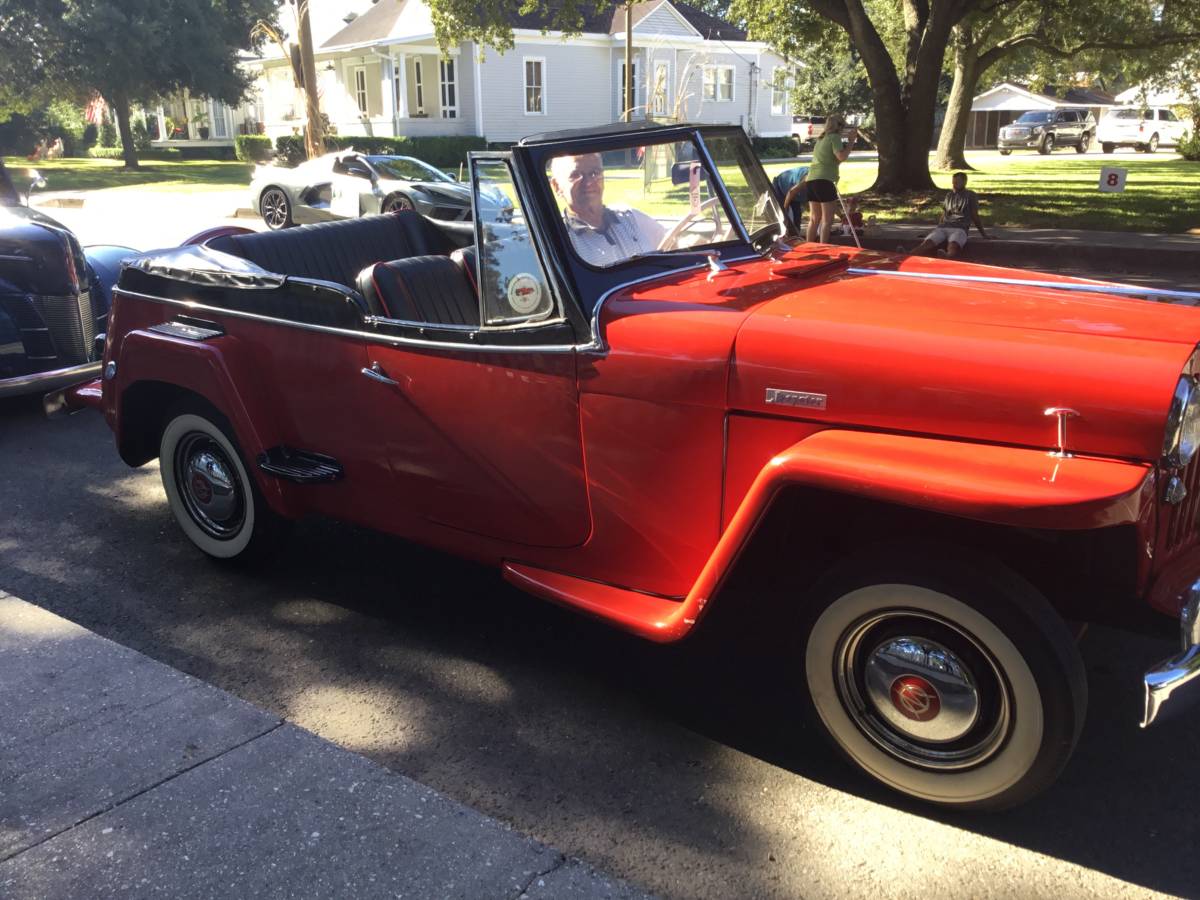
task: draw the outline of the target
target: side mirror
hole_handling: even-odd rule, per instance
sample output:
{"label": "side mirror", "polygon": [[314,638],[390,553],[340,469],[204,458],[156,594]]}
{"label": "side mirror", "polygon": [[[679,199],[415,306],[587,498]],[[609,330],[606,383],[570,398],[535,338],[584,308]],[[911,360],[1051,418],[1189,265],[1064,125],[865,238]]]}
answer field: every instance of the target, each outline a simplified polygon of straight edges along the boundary
{"label": "side mirror", "polygon": [[44,189],[47,185],[47,180],[35,169],[31,169],[27,171],[27,175],[31,180],[30,184],[25,193],[25,205],[29,206],[30,196],[34,189]]}
{"label": "side mirror", "polygon": [[673,164],[671,172],[672,181],[672,185],[688,184],[693,166],[698,167],[701,181],[707,180],[707,174],[698,161],[681,161]]}

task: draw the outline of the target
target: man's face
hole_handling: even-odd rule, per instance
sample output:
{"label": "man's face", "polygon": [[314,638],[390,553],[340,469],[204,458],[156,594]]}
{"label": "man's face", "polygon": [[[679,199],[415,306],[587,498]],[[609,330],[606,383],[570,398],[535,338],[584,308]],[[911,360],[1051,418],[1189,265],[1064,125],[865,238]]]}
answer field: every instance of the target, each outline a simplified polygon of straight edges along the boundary
{"label": "man's face", "polygon": [[599,154],[585,154],[587,155],[559,157],[553,161],[553,172],[556,189],[572,210],[584,210],[602,206],[604,187],[604,173],[602,160]]}
{"label": "man's face", "polygon": [[952,178],[952,187],[955,192],[960,192],[966,188],[966,177],[956,176]]}

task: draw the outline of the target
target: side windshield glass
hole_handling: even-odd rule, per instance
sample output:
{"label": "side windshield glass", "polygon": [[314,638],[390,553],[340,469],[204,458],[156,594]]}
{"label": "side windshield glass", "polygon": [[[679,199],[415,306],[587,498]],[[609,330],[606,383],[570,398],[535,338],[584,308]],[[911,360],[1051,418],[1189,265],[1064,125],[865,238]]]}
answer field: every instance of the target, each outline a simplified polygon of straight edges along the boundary
{"label": "side windshield glass", "polygon": [[506,159],[474,159],[472,165],[476,228],[476,251],[483,326],[511,326],[545,321],[555,314],[556,306],[546,277],[538,257],[509,163]]}
{"label": "side windshield glass", "polygon": [[606,268],[646,254],[701,250],[740,239],[738,228],[719,196],[713,174],[705,170],[695,142],[674,140],[590,153],[585,148],[549,159],[546,174],[558,205],[561,225],[566,230],[572,250],[588,265]]}
{"label": "side windshield glass", "polygon": [[766,229],[773,229],[779,234],[783,233],[783,216],[766,175],[748,141],[739,135],[713,137],[705,134],[704,142],[747,233],[752,239]]}

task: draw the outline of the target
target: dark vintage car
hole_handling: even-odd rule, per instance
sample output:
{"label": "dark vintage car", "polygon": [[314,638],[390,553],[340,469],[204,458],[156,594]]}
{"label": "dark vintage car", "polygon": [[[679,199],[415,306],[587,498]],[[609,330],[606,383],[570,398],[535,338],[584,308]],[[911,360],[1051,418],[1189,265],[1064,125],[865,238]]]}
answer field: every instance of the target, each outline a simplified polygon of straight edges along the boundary
{"label": "dark vintage car", "polygon": [[[102,336],[109,307],[110,295],[122,259],[134,252],[122,247],[82,247],[70,230],[48,216],[28,206],[28,191],[8,193],[0,203],[0,397],[45,392],[99,373]],[[45,183],[36,173],[31,173],[31,189]]]}
{"label": "dark vintage car", "polygon": [[[410,211],[256,234],[221,233],[203,244],[147,256],[121,271],[101,378],[61,393],[47,404],[101,409],[127,464],[158,462],[168,504],[187,538],[213,559],[247,558],[281,539],[282,523],[311,514],[357,523],[494,566],[512,585],[661,643],[730,622],[713,607],[739,610],[794,697],[777,712],[783,730],[806,705],[835,744],[864,772],[906,795],[955,809],[1011,807],[1050,785],[1067,763],[1085,720],[1088,681],[1077,642],[1084,620],[1156,624],[1182,643],[1165,661],[1145,660],[1143,726],[1179,709],[1200,684],[1200,310],[1132,298],[1152,290],[802,242],[790,231],[748,138],[738,127],[632,125],[527,138],[509,151],[472,154],[473,223],[440,222]],[[680,160],[687,164],[687,189],[674,183]],[[480,202],[490,192],[510,199],[508,207]]]}

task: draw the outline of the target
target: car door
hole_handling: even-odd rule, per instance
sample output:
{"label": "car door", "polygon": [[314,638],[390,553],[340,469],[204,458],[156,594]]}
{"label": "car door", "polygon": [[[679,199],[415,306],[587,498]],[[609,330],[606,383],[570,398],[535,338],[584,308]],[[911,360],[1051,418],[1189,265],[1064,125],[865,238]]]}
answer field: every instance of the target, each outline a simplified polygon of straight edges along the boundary
{"label": "car door", "polygon": [[539,254],[507,153],[471,159],[477,261],[460,270],[437,258],[402,260],[376,271],[376,282],[399,276],[410,305],[378,321],[381,338],[369,344],[370,367],[364,374],[375,393],[378,417],[399,499],[417,517],[436,524],[516,544],[563,548],[583,543],[591,529],[583,456],[574,335]]}
{"label": "car door", "polygon": [[1176,146],[1182,138],[1183,124],[1170,109],[1159,109],[1158,114],[1160,121],[1160,141]]}
{"label": "car door", "polygon": [[363,194],[371,196],[374,185],[372,172],[364,161],[355,157],[335,159],[332,169],[330,212],[335,218],[352,218],[360,216],[363,207]]}

